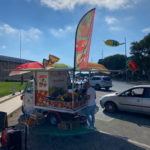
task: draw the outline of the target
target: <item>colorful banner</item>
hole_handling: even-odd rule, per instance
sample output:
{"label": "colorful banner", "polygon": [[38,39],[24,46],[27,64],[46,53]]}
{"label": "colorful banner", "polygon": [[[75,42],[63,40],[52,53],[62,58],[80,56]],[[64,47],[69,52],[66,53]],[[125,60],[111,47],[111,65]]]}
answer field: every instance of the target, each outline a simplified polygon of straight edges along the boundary
{"label": "colorful banner", "polygon": [[47,60],[48,59],[43,59],[43,67],[47,69],[51,69],[53,64],[59,61],[59,58],[53,55],[49,55],[49,59]]}
{"label": "colorful banner", "polygon": [[90,47],[92,32],[94,16],[95,12],[95,8],[91,10],[84,15],[81,19],[77,27],[76,33],[75,46],[75,60],[74,65],[75,69],[82,69],[87,67],[88,63],[88,59],[89,55]]}
{"label": "colorful banner", "polygon": [[134,71],[137,71],[139,68],[138,67],[133,60],[130,60],[128,63],[128,65],[130,68],[131,69]]}
{"label": "colorful banner", "polygon": [[107,40],[103,42],[108,46],[118,46],[126,43],[119,43],[118,41],[114,40]]}

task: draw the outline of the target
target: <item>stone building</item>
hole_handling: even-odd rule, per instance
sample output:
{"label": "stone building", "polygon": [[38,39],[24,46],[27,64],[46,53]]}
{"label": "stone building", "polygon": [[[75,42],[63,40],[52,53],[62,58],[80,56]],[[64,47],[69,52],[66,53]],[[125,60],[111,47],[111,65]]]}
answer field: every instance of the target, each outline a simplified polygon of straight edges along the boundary
{"label": "stone building", "polygon": [[[22,64],[29,62],[33,62],[34,61],[23,59],[13,57],[5,56],[0,55],[0,81],[11,80],[20,80],[20,76],[18,75],[19,76],[15,76],[9,77],[9,73],[19,65]],[[30,75],[25,75],[26,77]]]}

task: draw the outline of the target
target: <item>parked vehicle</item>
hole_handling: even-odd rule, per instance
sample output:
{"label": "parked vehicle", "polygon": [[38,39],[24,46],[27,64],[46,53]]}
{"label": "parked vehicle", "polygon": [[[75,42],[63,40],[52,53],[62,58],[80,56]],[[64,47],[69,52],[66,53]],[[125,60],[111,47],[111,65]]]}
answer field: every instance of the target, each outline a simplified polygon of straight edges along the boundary
{"label": "parked vehicle", "polygon": [[110,90],[108,89],[112,87],[112,81],[110,77],[108,76],[94,76],[90,78],[89,81],[91,85],[91,86],[95,87],[95,89],[105,88],[106,90]]}
{"label": "parked vehicle", "polygon": [[120,93],[114,93],[103,96],[100,100],[100,105],[101,105],[103,109],[104,107],[106,111],[109,112],[113,113],[114,112],[118,109],[119,110],[129,111],[143,113],[150,114],[150,85],[138,85],[140,86],[135,86],[131,88]]}

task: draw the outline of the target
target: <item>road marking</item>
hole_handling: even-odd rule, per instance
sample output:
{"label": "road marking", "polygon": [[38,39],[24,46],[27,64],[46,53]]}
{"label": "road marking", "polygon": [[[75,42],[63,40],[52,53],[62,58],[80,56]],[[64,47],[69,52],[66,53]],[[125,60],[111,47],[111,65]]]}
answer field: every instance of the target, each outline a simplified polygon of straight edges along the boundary
{"label": "road marking", "polygon": [[101,130],[97,130],[100,131],[102,133],[110,135],[115,136],[122,139],[127,141],[128,142],[142,147],[149,148],[150,150],[150,145],[149,145],[142,143],[141,143],[137,141],[133,141],[135,140],[125,138],[115,135],[112,134]]}
{"label": "road marking", "polygon": [[127,141],[134,144],[145,147],[145,148],[149,148],[150,150],[150,145],[149,145],[142,143],[129,139]]}

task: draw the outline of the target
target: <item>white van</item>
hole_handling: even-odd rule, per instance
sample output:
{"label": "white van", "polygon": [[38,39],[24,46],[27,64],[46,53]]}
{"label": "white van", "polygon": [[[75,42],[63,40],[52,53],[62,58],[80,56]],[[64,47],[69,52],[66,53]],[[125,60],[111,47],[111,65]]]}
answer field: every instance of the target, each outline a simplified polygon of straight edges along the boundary
{"label": "white van", "polygon": [[105,88],[106,90],[110,90],[108,89],[112,87],[112,82],[111,77],[107,76],[94,76],[90,78],[89,81],[91,86],[98,90],[101,88]]}

